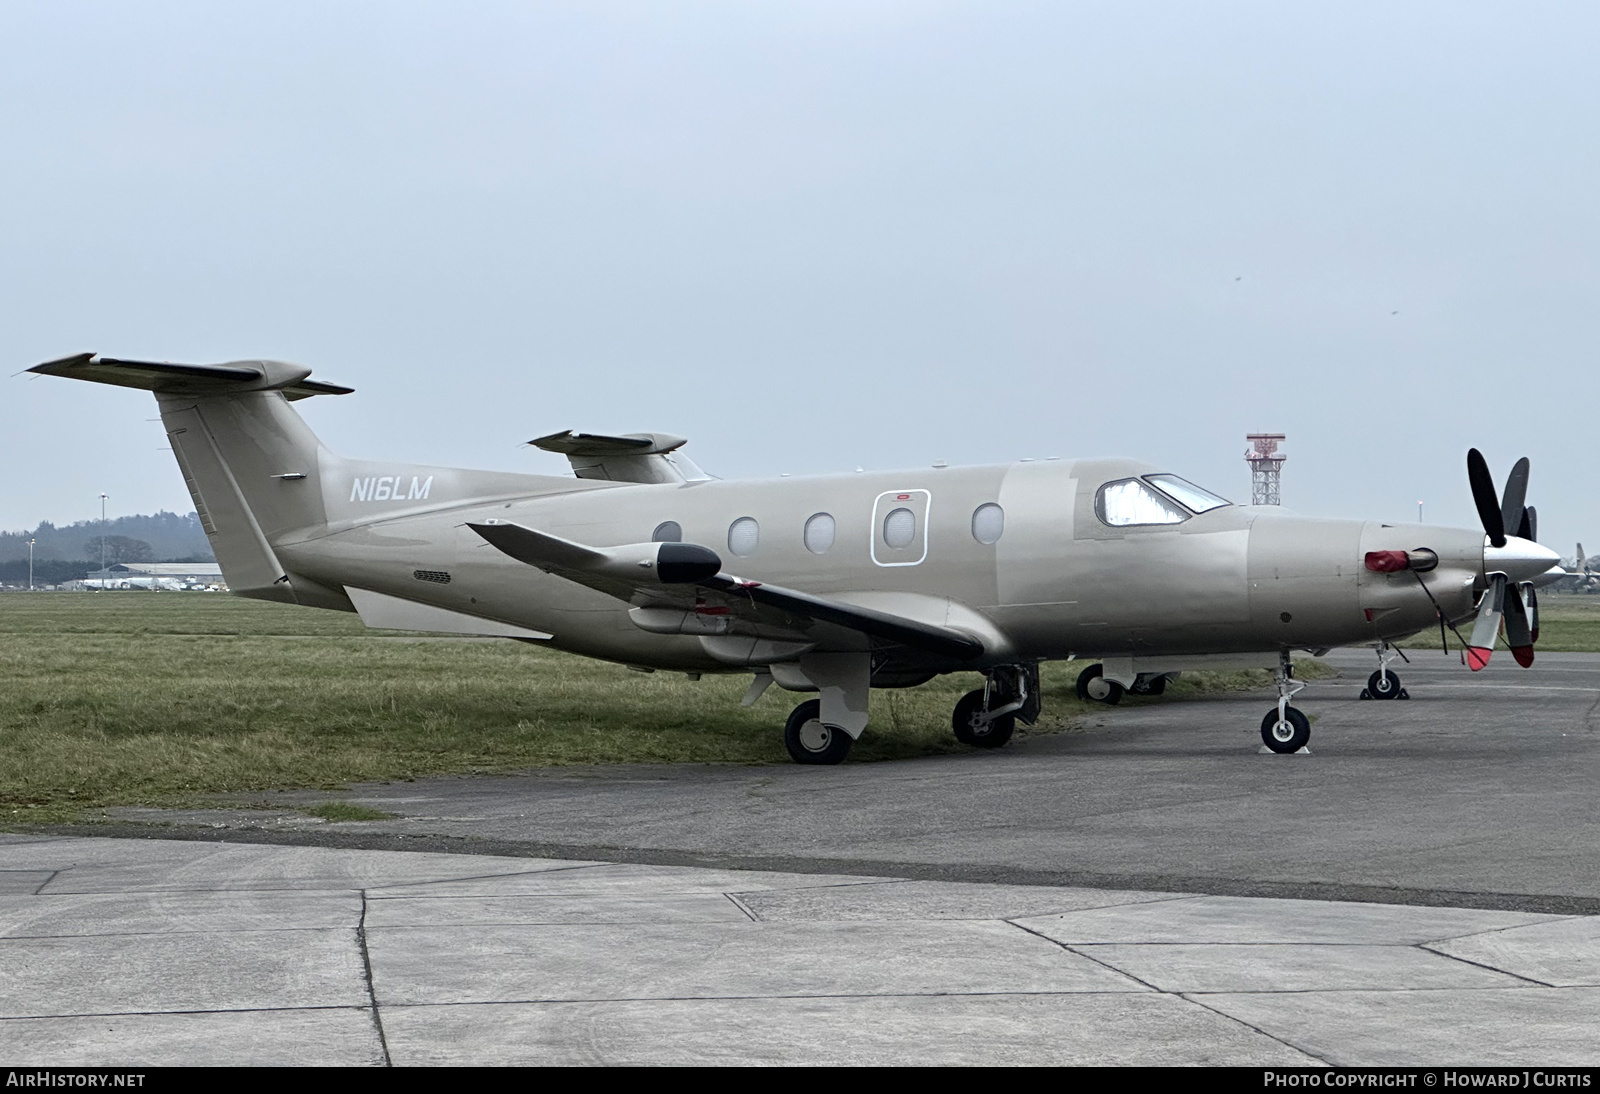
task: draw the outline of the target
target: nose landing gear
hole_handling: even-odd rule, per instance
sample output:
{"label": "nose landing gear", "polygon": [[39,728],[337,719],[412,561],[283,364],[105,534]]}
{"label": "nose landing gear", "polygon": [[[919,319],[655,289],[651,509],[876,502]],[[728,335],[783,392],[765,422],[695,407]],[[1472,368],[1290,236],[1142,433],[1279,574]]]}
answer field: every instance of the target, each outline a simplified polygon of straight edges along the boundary
{"label": "nose landing gear", "polygon": [[1310,721],[1299,709],[1288,705],[1289,700],[1307,685],[1294,679],[1289,651],[1281,651],[1276,677],[1279,698],[1276,707],[1268,711],[1261,723],[1261,736],[1265,747],[1273,753],[1284,754],[1295,753],[1306,747],[1310,736]]}
{"label": "nose landing gear", "polygon": [[1391,700],[1405,700],[1410,698],[1409,693],[1401,686],[1399,677],[1388,669],[1388,665],[1398,657],[1403,659],[1403,654],[1389,646],[1385,641],[1375,646],[1379,662],[1379,668],[1368,679],[1367,686],[1360,695],[1360,699]]}

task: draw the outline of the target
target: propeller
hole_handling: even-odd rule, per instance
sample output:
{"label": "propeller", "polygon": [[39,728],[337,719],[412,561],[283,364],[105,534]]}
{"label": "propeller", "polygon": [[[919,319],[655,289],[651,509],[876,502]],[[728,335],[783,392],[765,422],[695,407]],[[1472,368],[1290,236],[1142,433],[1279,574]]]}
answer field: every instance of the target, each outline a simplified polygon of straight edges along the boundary
{"label": "propeller", "polygon": [[[1537,595],[1531,582],[1511,582],[1505,572],[1491,572],[1469,643],[1467,658],[1471,671],[1479,671],[1488,665],[1496,638],[1504,622],[1506,642],[1519,666],[1530,667],[1534,660],[1534,644],[1538,635]],[[1474,502],[1491,547],[1498,549],[1508,546],[1507,529],[1513,529],[1518,539],[1536,541],[1537,511],[1525,503],[1531,463],[1525,456],[1516,462],[1508,477],[1503,495],[1498,493],[1484,456],[1474,447],[1467,456],[1468,476]]]}

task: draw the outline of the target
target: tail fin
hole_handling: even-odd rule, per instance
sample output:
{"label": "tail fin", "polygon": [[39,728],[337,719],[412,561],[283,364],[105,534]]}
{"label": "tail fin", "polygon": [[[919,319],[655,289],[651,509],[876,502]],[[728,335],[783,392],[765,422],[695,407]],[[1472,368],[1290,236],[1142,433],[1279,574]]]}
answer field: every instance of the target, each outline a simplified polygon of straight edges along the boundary
{"label": "tail fin", "polygon": [[327,523],[320,466],[331,457],[289,402],[319,394],[345,394],[354,390],[309,379],[310,369],[282,362],[259,360],[204,366],[126,361],[83,354],[33,367],[28,371],[154,391],[172,447],[201,521],[231,590],[241,596],[352,610],[343,594],[286,572],[271,545],[287,533]]}

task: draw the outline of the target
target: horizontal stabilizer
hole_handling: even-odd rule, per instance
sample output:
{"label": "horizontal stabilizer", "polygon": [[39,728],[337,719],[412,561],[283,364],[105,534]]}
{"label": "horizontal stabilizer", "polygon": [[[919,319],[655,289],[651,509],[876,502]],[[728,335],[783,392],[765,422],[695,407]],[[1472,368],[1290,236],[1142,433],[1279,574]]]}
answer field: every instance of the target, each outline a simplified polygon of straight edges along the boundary
{"label": "horizontal stabilizer", "polygon": [[285,362],[266,360],[240,361],[217,365],[198,365],[133,361],[101,357],[93,353],[83,353],[36,366],[26,370],[31,373],[64,377],[164,393],[202,395],[261,390],[280,390],[288,400],[296,400],[323,394],[349,394],[355,389],[310,379],[311,369]]}

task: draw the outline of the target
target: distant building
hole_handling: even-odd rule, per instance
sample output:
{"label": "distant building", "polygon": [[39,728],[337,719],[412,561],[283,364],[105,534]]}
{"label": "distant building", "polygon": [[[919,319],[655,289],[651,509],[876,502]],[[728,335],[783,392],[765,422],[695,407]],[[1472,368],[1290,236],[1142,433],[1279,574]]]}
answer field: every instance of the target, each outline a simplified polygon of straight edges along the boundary
{"label": "distant building", "polygon": [[102,570],[91,571],[82,581],[68,583],[67,587],[86,589],[127,589],[136,588],[162,590],[225,588],[220,565],[216,563],[115,563]]}

